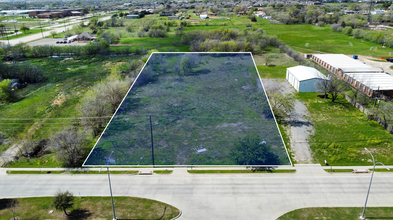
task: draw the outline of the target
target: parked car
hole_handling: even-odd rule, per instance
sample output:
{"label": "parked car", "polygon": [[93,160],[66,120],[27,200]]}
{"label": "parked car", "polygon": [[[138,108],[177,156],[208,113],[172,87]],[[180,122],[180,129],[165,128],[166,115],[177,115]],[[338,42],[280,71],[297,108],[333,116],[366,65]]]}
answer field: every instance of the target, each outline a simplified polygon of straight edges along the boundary
{"label": "parked car", "polygon": [[68,41],[69,45],[72,41],[70,40]]}
{"label": "parked car", "polygon": [[66,44],[68,42],[66,40],[62,43]]}
{"label": "parked car", "polygon": [[393,62],[393,58],[387,58],[386,61],[391,62]]}
{"label": "parked car", "polygon": [[59,44],[59,41],[56,41],[56,44]]}
{"label": "parked car", "polygon": [[64,41],[59,41],[60,44],[64,43],[62,42]]}

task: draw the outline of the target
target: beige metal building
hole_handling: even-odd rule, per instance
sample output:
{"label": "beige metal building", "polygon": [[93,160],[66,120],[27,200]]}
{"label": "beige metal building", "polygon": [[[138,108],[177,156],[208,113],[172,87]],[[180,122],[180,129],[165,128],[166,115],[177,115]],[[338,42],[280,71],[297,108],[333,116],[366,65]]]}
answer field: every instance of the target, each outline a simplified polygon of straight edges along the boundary
{"label": "beige metal building", "polygon": [[386,98],[386,97],[393,98],[393,77],[387,74],[381,69],[372,67],[343,54],[313,54],[312,60],[319,65],[350,85],[354,88],[361,92],[369,97],[373,97]]}

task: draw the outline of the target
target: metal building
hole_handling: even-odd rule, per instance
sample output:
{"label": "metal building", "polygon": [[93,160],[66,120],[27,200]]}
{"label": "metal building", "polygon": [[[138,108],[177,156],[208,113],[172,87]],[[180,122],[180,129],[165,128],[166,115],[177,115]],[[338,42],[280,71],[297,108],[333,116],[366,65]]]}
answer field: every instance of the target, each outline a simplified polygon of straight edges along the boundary
{"label": "metal building", "polygon": [[387,74],[381,69],[372,67],[343,54],[313,54],[312,60],[319,65],[350,85],[354,88],[361,92],[369,97],[373,97],[386,98],[386,97],[393,98],[393,77]]}
{"label": "metal building", "polygon": [[317,84],[324,80],[328,80],[328,78],[320,72],[314,68],[303,66],[295,66],[297,67],[293,67],[287,68],[286,77],[286,78],[291,85],[299,92],[324,92],[318,88]]}

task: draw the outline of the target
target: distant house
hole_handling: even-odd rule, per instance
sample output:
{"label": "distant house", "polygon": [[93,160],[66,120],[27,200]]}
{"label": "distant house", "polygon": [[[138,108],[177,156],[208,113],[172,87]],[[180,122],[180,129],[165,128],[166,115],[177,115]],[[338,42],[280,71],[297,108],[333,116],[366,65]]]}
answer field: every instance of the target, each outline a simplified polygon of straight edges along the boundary
{"label": "distant house", "polygon": [[375,15],[382,15],[386,12],[383,10],[375,10],[370,12],[372,13],[370,14]]}
{"label": "distant house", "polygon": [[79,35],[78,36],[76,39],[79,41],[90,41],[96,38],[95,37],[95,36],[88,32],[84,32]]}
{"label": "distant house", "polygon": [[297,66],[295,67],[287,68],[286,78],[289,83],[299,92],[323,92],[318,88],[318,84],[323,81],[328,80],[328,78],[320,72],[314,68],[303,66]]}
{"label": "distant house", "polygon": [[359,11],[348,10],[344,10],[344,14],[359,14]]}
{"label": "distant house", "polygon": [[239,11],[238,14],[241,15],[246,15],[251,11]]}
{"label": "distant house", "polygon": [[171,12],[164,12],[160,13],[160,16],[173,16],[173,13]]}
{"label": "distant house", "polygon": [[127,15],[126,18],[129,19],[138,19],[141,17],[139,15],[133,14],[131,15]]}
{"label": "distant house", "polygon": [[205,19],[209,18],[207,14],[200,14],[200,19]]}
{"label": "distant house", "polygon": [[264,18],[262,17],[266,16],[265,12],[261,11],[258,11],[256,15],[257,17]]}
{"label": "distant house", "polygon": [[171,20],[179,20],[179,16],[168,16],[168,19]]}

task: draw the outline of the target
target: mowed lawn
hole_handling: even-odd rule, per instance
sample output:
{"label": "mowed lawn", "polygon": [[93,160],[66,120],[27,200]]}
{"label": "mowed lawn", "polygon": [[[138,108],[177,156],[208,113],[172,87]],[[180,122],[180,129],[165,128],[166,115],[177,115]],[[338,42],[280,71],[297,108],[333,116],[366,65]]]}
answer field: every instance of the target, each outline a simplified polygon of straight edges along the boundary
{"label": "mowed lawn", "polygon": [[305,103],[311,115],[313,125],[316,133],[310,137],[309,142],[315,162],[323,164],[325,159],[331,165],[372,165],[371,156],[363,149],[366,147],[372,152],[376,160],[385,164],[393,165],[393,152],[392,147],[393,139],[392,135],[376,122],[368,119],[366,115],[361,112],[341,96],[339,96],[338,100],[333,104],[330,99],[317,98],[318,93],[297,93],[297,98]]}
{"label": "mowed lawn", "polygon": [[[298,209],[287,213],[278,218],[280,220],[300,220],[298,219],[307,220],[323,219],[330,220],[358,220],[362,213],[363,208],[359,207],[336,207],[332,208],[322,207],[316,208],[310,208]],[[365,215],[368,219],[393,219],[393,207],[367,207]]]}
{"label": "mowed lawn", "polygon": [[[113,219],[111,200],[111,197],[74,197],[74,205],[72,209],[67,209],[67,213],[71,216],[67,218],[62,210],[56,210],[54,206],[52,205],[53,197],[36,197],[32,198],[24,198],[18,199],[19,203],[16,209],[15,216],[17,216],[21,219],[77,219]],[[179,215],[180,211],[176,208],[170,205],[157,201],[148,199],[132,197],[114,197],[115,212],[118,219],[152,219],[169,220]],[[0,199],[0,219],[12,219],[12,214],[6,206],[10,199]],[[50,209],[55,211],[53,213],[49,213]]]}
{"label": "mowed lawn", "polygon": [[[275,35],[294,49],[298,51],[310,53],[315,53],[319,51],[328,53],[343,54],[353,54],[377,57],[384,57],[389,56],[389,53],[393,50],[390,48],[382,48],[380,45],[366,41],[362,42],[362,39],[356,39],[351,36],[348,36],[342,33],[333,32],[330,28],[330,24],[323,27],[319,27],[314,25],[263,25],[260,27],[265,30],[268,35]],[[370,50],[371,47],[377,47],[377,50]],[[306,45],[308,42],[308,48]]]}

